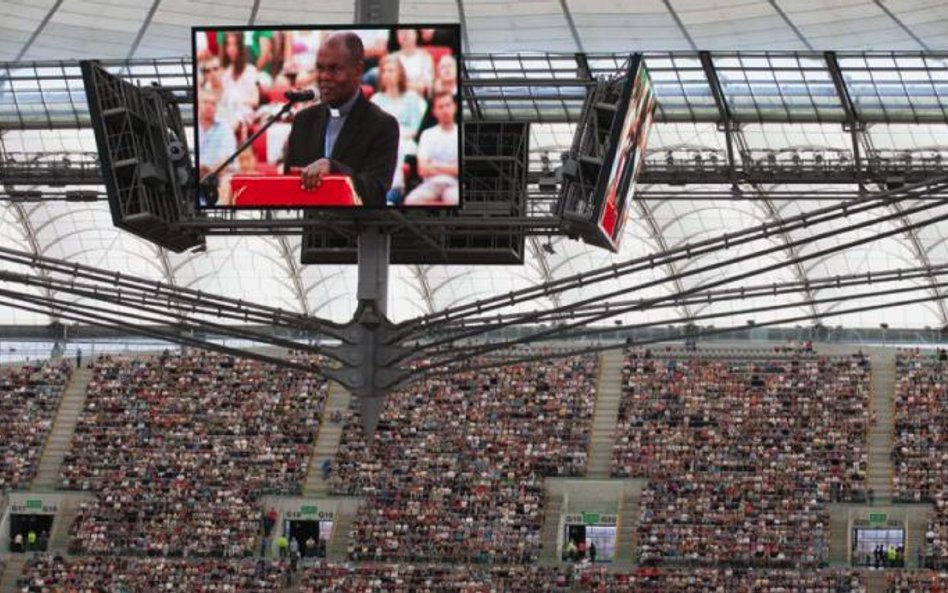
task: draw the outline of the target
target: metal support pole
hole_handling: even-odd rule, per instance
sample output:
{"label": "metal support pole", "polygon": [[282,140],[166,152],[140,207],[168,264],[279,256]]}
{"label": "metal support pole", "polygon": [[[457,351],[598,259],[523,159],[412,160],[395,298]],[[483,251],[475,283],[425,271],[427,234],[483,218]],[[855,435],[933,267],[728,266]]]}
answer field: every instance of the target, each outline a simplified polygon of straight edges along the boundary
{"label": "metal support pole", "polygon": [[370,305],[379,315],[387,315],[387,305],[390,253],[390,235],[382,232],[378,226],[371,226],[361,231],[358,236],[358,276],[357,297],[361,305]]}
{"label": "metal support pole", "polygon": [[366,442],[371,446],[384,404],[388,382],[383,382],[380,371],[387,361],[381,360],[379,348],[383,341],[380,331],[387,320],[388,287],[390,260],[390,235],[373,225],[362,230],[358,237],[358,274],[357,297],[359,304],[354,320],[360,327],[361,340],[357,346],[361,351],[361,363],[364,381],[360,389],[354,390],[358,400]]}

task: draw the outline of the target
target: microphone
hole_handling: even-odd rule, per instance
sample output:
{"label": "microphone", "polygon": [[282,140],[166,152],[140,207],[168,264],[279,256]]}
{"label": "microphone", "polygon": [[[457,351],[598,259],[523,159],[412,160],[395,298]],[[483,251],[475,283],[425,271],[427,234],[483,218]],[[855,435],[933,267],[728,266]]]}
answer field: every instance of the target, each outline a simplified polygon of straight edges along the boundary
{"label": "microphone", "polygon": [[284,93],[285,98],[292,103],[299,102],[310,101],[315,99],[315,91],[311,89],[306,90],[289,90]]}

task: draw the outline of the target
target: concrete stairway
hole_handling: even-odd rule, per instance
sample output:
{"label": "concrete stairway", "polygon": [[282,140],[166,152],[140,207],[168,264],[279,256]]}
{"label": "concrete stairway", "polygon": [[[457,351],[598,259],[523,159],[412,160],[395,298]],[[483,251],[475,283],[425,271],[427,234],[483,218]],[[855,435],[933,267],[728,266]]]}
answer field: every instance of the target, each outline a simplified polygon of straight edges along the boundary
{"label": "concrete stairway", "polygon": [[347,561],[348,546],[351,526],[355,517],[355,513],[340,507],[336,515],[332,534],[329,542],[327,546],[327,560],[331,562],[343,562]]}
{"label": "concrete stairway", "polygon": [[545,508],[544,522],[540,534],[541,550],[539,556],[539,564],[545,566],[556,565],[560,560],[557,551],[560,534],[560,519],[562,515],[565,503],[564,495],[559,492],[548,492]]}
{"label": "concrete stairway", "polygon": [[831,567],[838,567],[842,568],[850,566],[849,553],[849,523],[848,514],[850,505],[842,504],[833,504],[829,506],[830,515],[829,534],[829,545],[828,562]]}
{"label": "concrete stairway", "polygon": [[610,477],[612,456],[615,437],[615,431],[621,398],[621,372],[624,356],[621,350],[608,350],[601,355],[596,405],[592,421],[590,448],[586,477],[592,479],[605,479]]}
{"label": "concrete stairway", "polygon": [[894,442],[894,424],[895,358],[895,349],[874,349],[869,353],[872,366],[872,379],[871,408],[876,414],[876,423],[870,426],[868,444],[869,449],[868,470],[868,486],[873,489],[877,504],[889,504],[892,499],[892,481],[894,469],[891,454]]}
{"label": "concrete stairway", "polygon": [[860,571],[863,579],[866,584],[866,593],[886,593],[886,582],[885,571],[878,571],[865,570]]}
{"label": "concrete stairway", "polygon": [[925,540],[925,533],[927,529],[929,519],[932,515],[932,507],[928,505],[906,505],[906,542],[905,551],[906,567],[911,568],[919,568],[918,553],[924,546]]}
{"label": "concrete stairway", "polygon": [[80,368],[74,372],[61,402],[39,464],[37,474],[32,483],[31,490],[35,492],[55,490],[57,483],[61,464],[68,449],[80,414],[85,403],[87,387],[93,376],[93,370],[85,368]]}
{"label": "concrete stairway", "polygon": [[69,540],[69,531],[79,514],[80,506],[83,502],[92,503],[95,499],[95,495],[87,492],[72,492],[63,498],[59,511],[55,518],[50,536],[49,551],[54,552],[67,553]]}
{"label": "concrete stairway", "polygon": [[330,382],[328,390],[326,406],[323,412],[318,435],[315,443],[303,492],[304,496],[309,497],[326,496],[329,492],[329,482],[322,477],[322,465],[325,460],[334,456],[338,448],[342,433],[343,427],[342,423],[335,423],[330,420],[333,413],[339,411],[344,414],[349,408],[351,401],[351,394],[336,382]]}
{"label": "concrete stairway", "polygon": [[0,576],[0,593],[18,593],[17,581],[22,573],[23,567],[26,563],[28,558],[28,554],[11,554],[5,557],[5,567]]}
{"label": "concrete stairway", "polygon": [[640,514],[641,491],[645,481],[629,481],[623,492],[620,504],[617,520],[617,530],[616,555],[614,561],[615,568],[620,569],[628,568],[636,564],[637,560],[638,526]]}

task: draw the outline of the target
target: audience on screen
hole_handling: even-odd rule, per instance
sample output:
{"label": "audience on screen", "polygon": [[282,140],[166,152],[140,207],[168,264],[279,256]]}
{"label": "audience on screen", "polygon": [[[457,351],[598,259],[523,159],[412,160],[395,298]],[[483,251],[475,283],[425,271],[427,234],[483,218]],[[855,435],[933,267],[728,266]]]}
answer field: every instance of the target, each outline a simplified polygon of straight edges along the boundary
{"label": "audience on screen", "polygon": [[[216,97],[214,120],[232,131],[233,142],[218,139],[199,153],[202,172],[213,169],[204,156],[220,157],[228,147],[232,153],[237,145],[261,127],[285,102],[284,93],[292,88],[316,90],[315,56],[322,41],[332,31],[323,29],[275,30],[256,29],[245,31],[213,31],[200,33],[197,38],[198,89]],[[402,204],[406,194],[425,180],[414,163],[420,135],[430,127],[437,127],[432,98],[441,92],[458,93],[457,57],[454,53],[456,33],[450,29],[366,29],[357,31],[365,47],[365,73],[363,79],[363,94],[398,118],[402,131],[399,164],[388,202],[392,205]],[[282,169],[282,148],[289,128],[289,121],[281,121],[272,126],[253,146],[260,170],[275,171]],[[232,172],[244,172],[238,160]],[[289,117],[305,105],[299,103]],[[229,177],[225,175],[219,182],[224,185]],[[401,66],[396,74],[394,63]],[[386,74],[383,64],[389,64]]]}
{"label": "audience on screen", "polygon": [[[407,156],[415,157],[418,149],[416,138],[420,124],[427,108],[427,102],[415,91],[408,88],[404,67],[399,59],[393,55],[388,55],[382,59],[380,66],[379,91],[374,94],[370,100],[398,119],[401,134],[398,161],[404,163]],[[401,165],[396,170],[392,188],[386,198],[389,203],[398,204],[403,197],[405,186],[405,171]]]}

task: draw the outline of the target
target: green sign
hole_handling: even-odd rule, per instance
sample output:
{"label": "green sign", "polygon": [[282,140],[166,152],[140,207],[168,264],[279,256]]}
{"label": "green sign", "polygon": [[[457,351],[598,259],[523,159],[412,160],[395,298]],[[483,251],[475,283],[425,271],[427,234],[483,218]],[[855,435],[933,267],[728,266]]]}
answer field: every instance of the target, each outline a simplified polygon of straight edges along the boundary
{"label": "green sign", "polygon": [[43,506],[42,500],[38,499],[28,499],[25,506],[29,509],[41,509]]}
{"label": "green sign", "polygon": [[316,515],[318,511],[318,507],[314,505],[308,506],[301,506],[300,511],[301,515]]}
{"label": "green sign", "polygon": [[600,513],[583,513],[583,520],[584,524],[589,525],[598,525],[600,521]]}
{"label": "green sign", "polygon": [[883,524],[887,522],[887,513],[870,513],[869,518],[870,523],[877,524]]}

